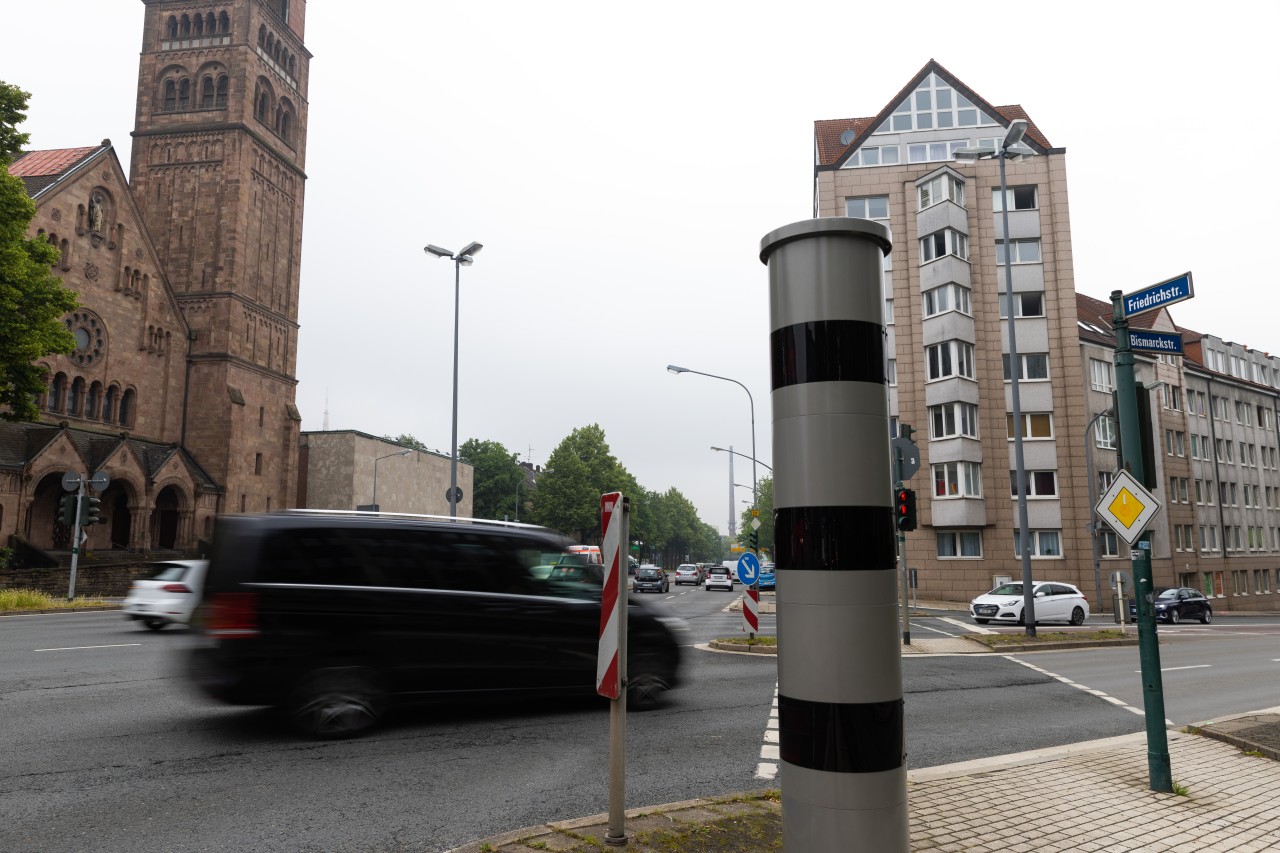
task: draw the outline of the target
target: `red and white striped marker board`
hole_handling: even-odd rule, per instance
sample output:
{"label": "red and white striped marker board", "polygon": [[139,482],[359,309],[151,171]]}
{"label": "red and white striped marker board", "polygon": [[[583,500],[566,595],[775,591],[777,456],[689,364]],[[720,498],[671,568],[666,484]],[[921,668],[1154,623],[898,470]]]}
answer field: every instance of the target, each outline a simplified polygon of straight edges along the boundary
{"label": "red and white striped marker board", "polygon": [[599,635],[596,688],[598,694],[616,700],[620,694],[619,646],[625,578],[626,574],[623,570],[621,532],[624,526],[622,493],[614,492],[601,495],[601,523],[603,534],[602,554],[605,572]]}

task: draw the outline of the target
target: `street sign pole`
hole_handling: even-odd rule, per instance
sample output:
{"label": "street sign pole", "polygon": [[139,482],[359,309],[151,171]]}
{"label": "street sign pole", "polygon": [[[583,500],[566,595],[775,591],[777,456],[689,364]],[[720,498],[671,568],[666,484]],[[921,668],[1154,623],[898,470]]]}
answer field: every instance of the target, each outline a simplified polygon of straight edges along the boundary
{"label": "street sign pole", "polygon": [[[908,589],[908,582],[906,570],[906,547],[905,532],[897,524],[897,520],[895,516],[896,540],[896,545],[899,573],[901,577],[901,606],[902,640],[903,645],[911,646]],[[903,475],[903,452],[901,447],[894,447],[895,485],[895,493],[904,488]]]}
{"label": "street sign pole", "polygon": [[[1148,752],[1149,785],[1152,791],[1173,792],[1159,651],[1153,607],[1153,587],[1149,534],[1144,533],[1138,541],[1138,557],[1132,559],[1137,615],[1140,660]],[[1116,337],[1115,366],[1117,393],[1117,411],[1121,438],[1122,464],[1140,484],[1144,478],[1141,434],[1134,371],[1134,355],[1129,343],[1129,325],[1121,290],[1111,292],[1113,311],[1113,329]]]}
{"label": "street sign pole", "polygon": [[72,556],[70,570],[69,588],[67,596],[68,602],[74,599],[80,547],[81,523],[81,514],[85,492],[84,478],[80,476],[76,495],[75,508],[75,522],[72,527]]}

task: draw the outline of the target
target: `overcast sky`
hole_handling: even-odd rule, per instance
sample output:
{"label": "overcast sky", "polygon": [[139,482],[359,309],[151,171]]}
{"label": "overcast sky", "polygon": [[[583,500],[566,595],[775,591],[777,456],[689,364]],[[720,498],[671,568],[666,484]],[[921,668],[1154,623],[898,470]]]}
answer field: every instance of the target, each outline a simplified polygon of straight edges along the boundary
{"label": "overcast sky", "polygon": [[[305,431],[322,429],[327,398],[330,429],[409,434],[447,453],[450,441],[454,265],[423,254],[427,242],[456,250],[475,239],[485,248],[462,274],[459,438],[493,439],[538,465],[573,428],[599,422],[619,460],[650,490],[680,489],[722,533],[729,516],[729,459],[712,444],[751,455],[750,411],[743,389],[727,382],[665,372],[669,362],[742,381],[754,394],[758,460],[772,462],[766,270],[757,257],[763,234],[811,215],[814,120],[875,115],[932,56],[994,105],[1021,104],[1054,146],[1066,148],[1077,290],[1100,299],[1193,271],[1197,296],[1172,311],[1176,322],[1266,351],[1280,351],[1276,286],[1277,201],[1265,193],[1279,123],[1271,95],[1279,7],[1264,3],[1007,5],[917,2],[911,4],[660,2],[622,6],[581,2],[315,2],[308,5],[306,41],[312,60],[297,397]],[[136,0],[43,0],[7,10],[15,34],[0,55],[0,78],[32,93],[27,131],[33,148],[81,147],[109,136],[128,169],[144,5]],[[750,485],[749,460],[735,459],[735,480]],[[738,488],[734,516],[751,492]]]}

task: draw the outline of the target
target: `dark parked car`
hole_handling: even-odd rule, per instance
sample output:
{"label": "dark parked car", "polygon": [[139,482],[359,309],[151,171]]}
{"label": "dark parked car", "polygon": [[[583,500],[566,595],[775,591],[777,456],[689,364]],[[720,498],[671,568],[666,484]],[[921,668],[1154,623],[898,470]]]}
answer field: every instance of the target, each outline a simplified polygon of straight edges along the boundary
{"label": "dark parked car", "polygon": [[637,569],[632,585],[632,592],[638,592],[654,591],[664,593],[669,592],[669,583],[666,573],[660,568],[649,566],[643,566]]}
{"label": "dark parked car", "polygon": [[[1156,620],[1175,624],[1188,619],[1197,619],[1203,624],[1209,624],[1213,617],[1211,603],[1198,589],[1179,587],[1157,588],[1154,600],[1154,612]],[[1129,605],[1131,621],[1136,621],[1137,615],[1136,602],[1130,598]]]}
{"label": "dark parked car", "polygon": [[[601,594],[599,585],[539,579],[531,572],[545,551],[562,546],[559,536],[541,528],[492,522],[296,511],[266,515],[239,515],[220,518],[195,624],[202,634],[188,657],[190,679],[209,696],[231,704],[266,705],[284,708],[303,731],[326,737],[355,735],[376,724],[392,701],[445,701],[469,698],[594,695]],[[671,621],[638,603],[629,607],[628,704],[651,708],[678,679],[679,651]]]}

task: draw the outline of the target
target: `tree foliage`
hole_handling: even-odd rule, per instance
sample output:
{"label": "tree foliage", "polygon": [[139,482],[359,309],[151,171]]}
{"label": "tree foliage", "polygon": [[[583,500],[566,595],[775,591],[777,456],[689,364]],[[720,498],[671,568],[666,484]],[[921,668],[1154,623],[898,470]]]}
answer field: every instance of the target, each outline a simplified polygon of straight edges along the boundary
{"label": "tree foliage", "polygon": [[[773,555],[775,543],[773,476],[764,476],[757,484],[759,519],[761,523],[759,530],[759,548]],[[749,544],[752,517],[749,509],[743,511],[739,525],[738,542],[745,546]]]}
{"label": "tree foliage", "polygon": [[428,447],[411,434],[402,434],[393,438],[388,435],[383,435],[384,440],[392,442],[401,446],[411,448],[418,451],[431,452]]}
{"label": "tree foliage", "polygon": [[614,491],[634,494],[636,487],[635,480],[620,464],[610,451],[603,429],[596,423],[572,431],[551,454],[534,493],[531,510],[534,521],[586,544],[600,542],[599,505],[601,494]]}
{"label": "tree foliage", "polygon": [[0,419],[12,421],[33,421],[39,419],[36,397],[44,388],[48,379],[36,361],[53,353],[72,353],[76,342],[61,318],[77,306],[76,293],[63,287],[60,278],[51,271],[61,255],[42,235],[32,238],[25,235],[37,210],[19,179],[10,175],[7,168],[27,140],[27,134],[17,133],[16,124],[24,119],[28,94],[0,80]]}
{"label": "tree foliage", "polygon": [[472,501],[474,518],[502,519],[511,516],[520,516],[516,510],[517,490],[523,485],[524,473],[519,464],[519,454],[508,451],[500,442],[489,440],[472,439],[466,441],[459,447],[459,459],[473,467]]}

